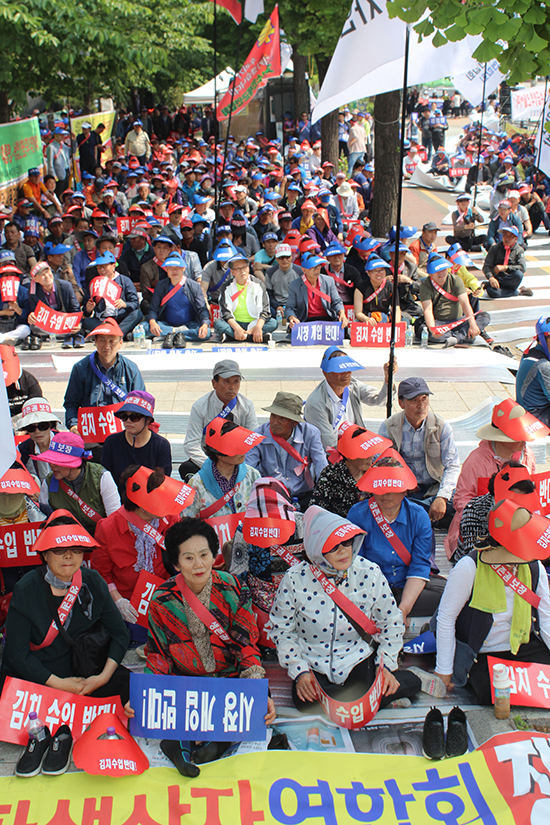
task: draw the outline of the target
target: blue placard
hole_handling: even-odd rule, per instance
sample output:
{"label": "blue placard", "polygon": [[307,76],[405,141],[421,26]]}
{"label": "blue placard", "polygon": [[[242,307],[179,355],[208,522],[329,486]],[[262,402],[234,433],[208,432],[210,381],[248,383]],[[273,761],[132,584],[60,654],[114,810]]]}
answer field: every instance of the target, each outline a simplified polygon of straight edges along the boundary
{"label": "blue placard", "polygon": [[264,739],[266,731],[264,717],[267,711],[268,679],[252,679],[170,676],[130,673],[130,703],[135,712],[135,717],[129,721],[131,735],[150,738],[207,741],[256,741]]}
{"label": "blue placard", "polygon": [[339,322],[334,322],[317,321],[313,322],[308,322],[298,323],[293,326],[291,333],[291,344],[294,346],[303,346],[320,345],[325,346],[338,345],[342,344],[344,337],[344,331]]}
{"label": "blue placard", "polygon": [[166,349],[162,349],[150,348],[152,349],[147,349],[145,354],[152,355],[178,355],[182,354],[189,355],[199,354],[203,352],[203,348],[194,348],[186,349],[178,348]]}
{"label": "blue placard", "polygon": [[250,346],[242,347],[234,346],[236,347],[220,346],[212,346],[212,352],[225,352],[223,353],[232,352],[238,353],[247,352],[259,352],[268,350],[268,346]]}

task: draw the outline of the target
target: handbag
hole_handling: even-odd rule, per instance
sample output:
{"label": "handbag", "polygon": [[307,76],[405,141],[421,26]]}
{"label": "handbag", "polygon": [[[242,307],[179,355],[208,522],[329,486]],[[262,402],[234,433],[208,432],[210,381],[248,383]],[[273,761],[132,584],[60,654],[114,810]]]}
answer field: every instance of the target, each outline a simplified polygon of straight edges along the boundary
{"label": "handbag", "polygon": [[87,629],[77,634],[73,637],[69,635],[61,622],[51,589],[44,579],[47,598],[49,605],[61,635],[69,645],[71,657],[71,667],[74,675],[85,678],[100,674],[103,670],[107,660],[111,642],[111,635],[99,620],[94,623]]}

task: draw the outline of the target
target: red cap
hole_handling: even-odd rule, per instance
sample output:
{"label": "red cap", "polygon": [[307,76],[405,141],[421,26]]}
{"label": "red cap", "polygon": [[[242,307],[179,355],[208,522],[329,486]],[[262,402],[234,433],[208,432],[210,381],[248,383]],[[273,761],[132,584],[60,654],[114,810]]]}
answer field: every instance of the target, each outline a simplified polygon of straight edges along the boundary
{"label": "red cap", "polygon": [[178,515],[185,508],[191,504],[195,496],[195,490],[186,484],[170,477],[166,476],[161,485],[148,492],[147,487],[148,480],[154,471],[144,466],[140,466],[138,470],[126,481],[126,493],[129,499],[143,509],[155,516],[172,515]]}
{"label": "red cap", "polygon": [[102,334],[119,336],[123,339],[124,334],[115,319],[111,317],[107,317],[85,337],[89,339]]}
{"label": "red cap", "polygon": [[301,207],[301,210],[307,209],[311,209],[315,210],[315,205],[312,200],[311,201],[308,197],[303,203]]}
{"label": "red cap", "polygon": [[[52,512],[44,524],[40,533],[36,541],[33,546],[33,550],[37,552],[44,552],[52,549],[67,548],[76,546],[85,548],[85,552],[90,552],[99,547],[98,543],[78,521],[72,513],[64,509],[59,509]],[[61,516],[65,516],[69,517],[73,520],[73,524],[62,525],[51,527],[50,525],[52,521]]]}
{"label": "red cap", "polygon": [[31,475],[21,462],[16,461],[4,474],[0,479],[0,493],[15,494],[23,494],[27,496],[39,495],[40,489]]}
{"label": "red cap", "polygon": [[[417,479],[396,450],[390,447],[384,452],[357,483],[358,489],[375,494],[383,494],[391,492],[400,492],[404,493],[409,490],[414,490],[417,486]],[[390,464],[385,464],[387,459],[391,460]]]}
{"label": "red cap", "polygon": [[233,456],[245,454],[252,448],[264,440],[265,436],[235,424],[222,418],[218,417],[210,422],[206,428],[205,439],[206,445],[220,453],[229,456]]}
{"label": "red cap", "polygon": [[367,458],[382,453],[393,445],[391,440],[349,422],[344,422],[340,427],[338,433],[338,452],[343,456],[351,460]]}
{"label": "red cap", "polygon": [[168,214],[171,214],[179,210],[183,212],[183,206],[177,203],[172,203],[168,209]]}
{"label": "red cap", "polygon": [[[519,506],[533,512],[541,510],[541,502],[534,483],[527,467],[516,467],[504,466],[496,475],[494,479],[494,498],[496,502],[506,499],[511,500]],[[520,493],[510,489],[518,484],[518,482],[531,481],[532,491],[527,493]]]}
{"label": "red cap", "polygon": [[[118,716],[111,713],[99,713],[89,727],[75,743],[73,750],[73,759],[76,766],[90,775],[125,776],[136,776],[145,772],[149,767],[149,760],[130,734]],[[114,728],[117,739],[104,738],[108,728]]]}
{"label": "red cap", "polygon": [[[489,514],[489,533],[510,555],[509,559],[505,557],[494,559],[502,564],[510,561],[527,562],[538,559],[543,560],[548,558],[550,541],[550,525],[548,519],[538,514],[533,514],[509,499],[497,502]],[[488,547],[486,558],[481,559],[489,564],[493,562],[492,555],[498,556],[498,550],[492,551]]]}

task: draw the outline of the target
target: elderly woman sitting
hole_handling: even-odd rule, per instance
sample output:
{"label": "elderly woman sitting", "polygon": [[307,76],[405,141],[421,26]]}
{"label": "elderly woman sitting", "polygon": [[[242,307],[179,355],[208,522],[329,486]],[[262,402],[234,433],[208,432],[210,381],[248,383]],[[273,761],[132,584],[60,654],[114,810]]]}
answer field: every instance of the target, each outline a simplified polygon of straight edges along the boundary
{"label": "elderly woman sitting", "polygon": [[[146,673],[245,678],[265,678],[257,646],[258,632],[247,589],[232,575],[212,569],[219,545],[215,531],[211,526],[197,519],[185,518],[168,530],[165,537],[167,558],[179,573],[155,590],[150,605]],[[197,776],[201,770],[196,765],[218,758],[229,746],[229,742],[209,742],[195,743],[172,740],[161,740],[161,748],[183,776]],[[210,627],[211,621],[216,621],[231,639],[226,643]],[[198,601],[210,614],[208,627],[199,616],[194,606]],[[269,698],[265,724],[271,724],[275,718],[275,706]]]}
{"label": "elderly woman sitting", "polygon": [[[364,532],[348,521],[317,506],[310,506],[304,515],[304,547],[310,563],[304,561],[290,568],[280,584],[270,616],[272,625],[271,636],[275,642],[279,661],[293,679],[292,696],[297,709],[311,713],[318,712],[321,707],[317,702],[315,679],[328,695],[340,701],[351,701],[363,696],[374,682],[377,665],[382,657],[384,664],[381,708],[398,699],[414,696],[421,688],[421,680],[413,672],[397,670],[397,657],[402,645],[404,626],[401,613],[396,605],[387,581],[377,566],[359,556]],[[378,648],[352,625],[346,613],[335,605],[313,572],[312,564],[316,565],[351,603],[357,606],[378,629],[376,637]]]}
{"label": "elderly woman sitting", "polygon": [[539,540],[548,530],[548,519],[532,513],[507,498],[497,503],[489,514],[489,534],[477,542],[472,553],[462,558],[451,571],[441,600],[437,617],[437,652],[436,671],[449,689],[468,683],[474,689],[479,704],[491,704],[491,683],[487,656],[519,662],[533,662],[550,665],[550,600],[548,578],[541,561],[548,556],[547,541]]}

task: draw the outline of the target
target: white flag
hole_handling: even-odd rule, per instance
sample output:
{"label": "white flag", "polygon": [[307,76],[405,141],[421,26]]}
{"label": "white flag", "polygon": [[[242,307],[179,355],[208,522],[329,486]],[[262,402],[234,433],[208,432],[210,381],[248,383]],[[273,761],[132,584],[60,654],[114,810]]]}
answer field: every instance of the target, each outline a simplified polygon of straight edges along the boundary
{"label": "white flag", "polygon": [[539,125],[536,140],[536,147],[535,166],[546,175],[550,175],[550,133],[545,129],[550,127],[550,93],[545,104],[543,116]]}
{"label": "white flag", "polygon": [[0,477],[2,477],[16,459],[16,450],[12,423],[9,408],[7,393],[5,386],[0,384]]}
{"label": "white flag", "polygon": [[280,44],[281,64],[281,75],[283,75],[285,70],[289,66],[292,56],[292,46],[288,43],[281,40]]}
{"label": "white flag", "polygon": [[[311,119],[315,122],[328,113],[354,100],[400,89],[403,83],[403,65],[405,46],[406,23],[397,18],[389,19],[385,0],[355,0],[336,48],[319,94],[318,101]],[[473,38],[435,48],[431,37],[425,38],[420,43],[418,34],[411,29],[409,53],[408,86],[418,85],[461,72],[470,59],[473,51],[481,41],[481,37]]]}
{"label": "white flag", "polygon": [[264,13],[264,0],[245,0],[244,13],[244,17],[251,22],[255,23],[259,15]]}
{"label": "white flag", "polygon": [[[481,104],[483,97],[484,77],[485,79],[485,99],[491,94],[506,77],[500,71],[498,61],[494,59],[486,64],[481,63],[472,57],[467,64],[463,66],[461,72],[452,76],[452,81],[455,87],[472,106],[476,107]],[[470,38],[465,39],[470,41],[473,52],[477,46],[477,40]]]}

